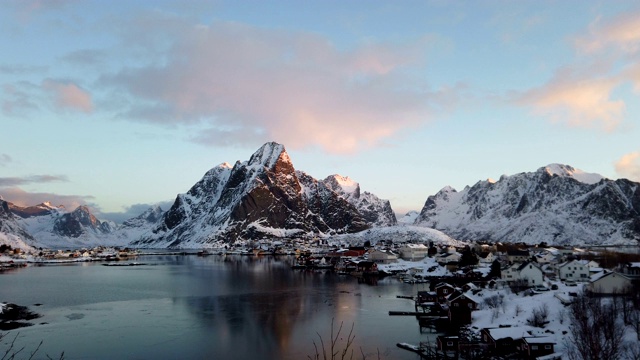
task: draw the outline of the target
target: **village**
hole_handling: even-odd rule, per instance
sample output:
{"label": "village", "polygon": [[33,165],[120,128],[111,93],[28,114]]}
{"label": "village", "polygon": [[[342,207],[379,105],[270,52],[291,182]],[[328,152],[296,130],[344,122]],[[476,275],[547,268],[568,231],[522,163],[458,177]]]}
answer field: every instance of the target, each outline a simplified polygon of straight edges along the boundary
{"label": "village", "polygon": [[[389,316],[415,316],[420,332],[432,332],[440,334],[435,343],[408,344],[399,342],[398,347],[417,353],[424,359],[567,359],[581,351],[581,345],[591,346],[616,358],[637,359],[640,349],[637,344],[640,339],[640,255],[578,248],[551,247],[543,243],[536,246],[521,244],[490,244],[474,243],[461,247],[407,243],[399,244],[389,241],[374,247],[364,246],[342,246],[337,249],[307,254],[299,257],[294,269],[325,269],[330,266],[340,273],[371,279],[383,276],[394,276],[400,281],[410,284],[429,283],[430,290],[417,291],[409,300],[414,301],[414,311],[389,311]],[[570,332],[579,328],[571,318],[579,311],[597,311],[594,306],[610,311],[611,326],[595,335],[596,339],[612,349],[604,349],[594,344],[581,344],[584,338]],[[612,325],[617,327],[617,338],[608,338]],[[597,320],[593,320],[586,328],[598,328]],[[590,305],[579,310],[574,303]]]}
{"label": "village", "polygon": [[[399,347],[415,352],[425,359],[459,358],[468,359],[494,358],[535,359],[564,359],[578,345],[569,335],[573,327],[570,316],[572,304],[586,296],[616,307],[616,316],[624,331],[619,341],[632,351],[637,351],[640,338],[640,293],[637,286],[640,281],[640,256],[636,254],[574,248],[555,247],[545,245],[467,243],[460,246],[445,244],[381,241],[373,246],[367,242],[354,246],[344,243],[292,239],[273,241],[267,240],[208,248],[195,252],[182,251],[169,254],[208,256],[231,256],[236,255],[265,256],[287,255],[293,257],[292,271],[335,271],[339,274],[362,278],[375,285],[379,278],[390,277],[411,286],[428,283],[429,291],[416,287],[415,296],[403,297],[397,301],[412,301],[413,311],[390,311],[388,316],[414,316],[418,331],[438,334],[436,343],[414,344],[398,343]],[[92,249],[62,250],[33,249],[26,251],[3,246],[0,250],[0,263],[3,269],[34,263],[55,263],[75,261],[102,261],[129,265],[131,260],[152,252],[126,248],[98,247]]]}

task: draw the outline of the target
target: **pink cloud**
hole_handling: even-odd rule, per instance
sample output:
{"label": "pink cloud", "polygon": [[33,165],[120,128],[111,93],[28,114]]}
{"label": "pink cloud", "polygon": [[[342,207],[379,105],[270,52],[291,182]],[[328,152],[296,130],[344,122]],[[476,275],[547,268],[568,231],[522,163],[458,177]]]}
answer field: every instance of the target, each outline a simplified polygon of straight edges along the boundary
{"label": "pink cloud", "polygon": [[640,11],[636,11],[623,14],[603,21],[599,16],[590,26],[588,34],[579,37],[575,39],[575,46],[580,50],[584,52],[591,53],[613,48],[628,53],[634,53],[640,50],[640,18]]}
{"label": "pink cloud", "polygon": [[640,151],[637,151],[626,154],[619,159],[615,164],[615,169],[618,174],[628,179],[636,181],[640,181]]}
{"label": "pink cloud", "polygon": [[571,126],[584,127],[595,127],[610,131],[614,129],[621,122],[625,108],[624,101],[611,99],[611,93],[621,82],[615,78],[599,78],[581,77],[565,72],[556,75],[553,79],[543,86],[526,91],[518,97],[517,102],[534,107],[534,112],[551,117],[555,121],[567,123]]}
{"label": "pink cloud", "polygon": [[86,91],[82,89],[75,84],[70,82],[65,82],[48,79],[42,83],[43,89],[51,94],[55,106],[60,109],[70,109],[87,113],[93,112],[93,104],[91,95]]}
{"label": "pink cloud", "polygon": [[350,50],[341,50],[321,35],[258,28],[236,23],[215,23],[209,26],[171,25],[172,33],[165,33],[161,25],[146,19],[144,32],[138,31],[146,40],[127,39],[141,46],[157,43],[146,38],[152,33],[172,42],[162,58],[167,60],[161,65],[125,69],[114,75],[103,78],[103,82],[131,95],[132,104],[123,117],[167,124],[197,124],[210,129],[193,137],[195,141],[212,144],[220,144],[228,140],[252,142],[257,138],[282,142],[291,148],[318,146],[332,152],[346,153],[373,146],[405,129],[418,127],[434,118],[435,109],[446,108],[438,91],[431,90],[423,80],[409,74],[413,66],[423,61],[430,42],[427,38],[404,44],[389,44],[369,43]]}
{"label": "pink cloud", "polygon": [[55,206],[62,205],[66,208],[72,210],[81,205],[87,205],[90,200],[94,199],[94,196],[80,195],[63,195],[51,193],[28,192],[18,187],[0,188],[0,194],[4,200],[8,201],[20,206],[30,206],[45,202],[49,202]]}

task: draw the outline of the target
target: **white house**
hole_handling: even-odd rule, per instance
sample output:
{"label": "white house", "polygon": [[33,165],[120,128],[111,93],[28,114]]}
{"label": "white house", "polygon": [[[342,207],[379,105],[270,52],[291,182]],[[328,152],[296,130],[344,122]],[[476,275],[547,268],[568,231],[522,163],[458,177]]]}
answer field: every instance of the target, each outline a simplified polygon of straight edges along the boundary
{"label": "white house", "polygon": [[370,261],[386,263],[389,262],[393,262],[398,259],[398,256],[394,253],[390,251],[382,250],[374,250],[369,253],[368,258]]}
{"label": "white house", "polygon": [[590,269],[586,261],[572,260],[561,264],[558,268],[558,275],[561,281],[590,281]]}
{"label": "white house", "polygon": [[626,277],[633,279],[640,279],[640,262],[629,262],[631,263],[627,263],[622,266],[622,271]]}
{"label": "white house", "polygon": [[507,253],[507,260],[512,263],[520,263],[528,261],[530,259],[531,255],[528,250],[522,250],[518,249],[516,250],[508,250]]}
{"label": "white house", "polygon": [[608,295],[622,294],[628,291],[632,288],[632,283],[630,279],[622,274],[614,272],[605,271],[593,276],[590,282],[587,286],[588,291],[595,294]]}
{"label": "white house", "polygon": [[542,285],[544,280],[544,275],[542,270],[535,264],[531,262],[527,262],[520,264],[514,264],[501,271],[502,276],[500,277],[508,282],[524,280],[530,286]]}
{"label": "white house", "polygon": [[554,252],[545,250],[535,255],[536,259],[536,260],[539,264],[546,263],[551,263],[555,261],[557,256],[557,252]]}
{"label": "white house", "polygon": [[451,264],[455,264],[459,262],[461,257],[461,254],[456,252],[452,253],[446,252],[448,253],[440,254],[436,259],[436,261],[441,265]]}
{"label": "white house", "polygon": [[413,244],[408,243],[404,247],[400,248],[400,258],[407,260],[417,260],[424,259],[428,254],[428,247],[423,244]]}
{"label": "white house", "polygon": [[494,260],[496,260],[492,252],[481,252],[478,257],[480,263],[489,264],[493,263]]}

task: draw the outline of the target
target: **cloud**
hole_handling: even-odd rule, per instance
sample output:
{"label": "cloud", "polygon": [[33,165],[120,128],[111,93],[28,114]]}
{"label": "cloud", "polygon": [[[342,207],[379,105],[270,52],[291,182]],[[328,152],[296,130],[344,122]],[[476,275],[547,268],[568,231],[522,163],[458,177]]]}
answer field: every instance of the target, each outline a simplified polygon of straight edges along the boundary
{"label": "cloud", "polygon": [[373,146],[405,129],[418,127],[433,119],[438,111],[448,108],[437,90],[430,89],[422,77],[411,74],[414,67],[423,63],[431,40],[427,37],[403,44],[392,43],[363,43],[352,49],[340,49],[325,38],[317,34],[260,28],[236,23],[219,22],[208,25],[194,25],[175,18],[163,18],[159,16],[136,20],[126,40],[132,46],[157,55],[163,61],[138,67],[130,67],[101,78],[101,85],[110,86],[117,95],[127,94],[132,101],[120,117],[167,125],[195,125],[206,130],[193,136],[194,141],[214,145],[225,144],[229,138],[218,136],[224,133],[239,142],[254,144],[255,138],[279,141],[291,148],[318,146],[332,152],[346,153]]}
{"label": "cloud", "polygon": [[5,153],[1,154],[0,155],[0,166],[4,166],[3,167],[12,162],[12,157],[7,154],[3,154]]}
{"label": "cloud", "polygon": [[[67,182],[69,181],[67,177],[63,175],[62,176],[48,175],[31,175],[33,176],[21,177],[0,177],[0,187],[10,187],[24,185],[34,183],[40,183],[63,182]],[[0,155],[0,161],[4,155],[4,154]]]}
{"label": "cloud", "polygon": [[626,154],[619,159],[615,164],[615,170],[619,175],[634,181],[640,181],[640,151],[637,151]]}
{"label": "cloud", "polygon": [[97,65],[103,63],[107,55],[104,51],[95,49],[84,49],[71,52],[62,57],[62,60],[69,63],[73,65]]}
{"label": "cloud", "polygon": [[632,83],[636,92],[640,92],[640,62],[637,56],[640,50],[640,11],[631,11],[608,18],[597,17],[583,33],[573,37],[572,43],[577,51],[576,60],[559,71],[544,85],[524,92],[517,96],[516,102],[533,108],[535,112],[548,116],[554,120],[564,122],[574,126],[604,129],[610,131],[616,128],[624,119],[626,104],[622,99],[616,99],[614,94],[627,83]]}
{"label": "cloud", "polygon": [[567,71],[559,73],[546,84],[538,88],[531,89],[517,96],[516,102],[533,107],[535,112],[551,117],[554,121],[565,122],[572,126],[591,128],[595,127],[610,131],[617,127],[624,115],[625,105],[622,100],[615,100],[611,98],[613,90],[620,84],[620,80],[616,78],[592,78],[588,76],[582,77]]}
{"label": "cloud", "polygon": [[609,19],[603,20],[600,16],[591,24],[587,34],[577,37],[574,41],[576,48],[586,53],[593,53],[612,49],[628,53],[636,53],[640,48],[640,18],[640,11],[634,11],[619,15]]}
{"label": "cloud", "polygon": [[17,75],[37,73],[43,73],[47,71],[48,67],[46,66],[39,66],[20,64],[0,64],[0,73],[8,74],[13,75]]}
{"label": "cloud", "polygon": [[4,200],[8,201],[20,206],[30,206],[49,201],[55,206],[62,205],[66,208],[72,210],[81,205],[88,205],[90,201],[94,199],[94,196],[82,195],[63,195],[51,193],[28,192],[18,187],[9,187],[0,189],[0,194]]}
{"label": "cloud", "polygon": [[25,81],[12,84],[7,84],[3,85],[3,89],[2,110],[5,115],[15,115],[23,113],[26,111],[36,110],[39,108],[36,101],[33,99],[37,97],[37,87],[29,82],[23,82]]}
{"label": "cloud", "polygon": [[150,208],[156,206],[160,206],[163,211],[167,210],[172,206],[174,201],[162,201],[162,202],[151,204],[135,204],[125,207],[125,210],[122,212],[102,212],[98,210],[95,215],[99,218],[103,220],[108,220],[113,221],[120,224],[125,221],[141,214]]}
{"label": "cloud", "polygon": [[88,92],[82,89],[75,84],[71,82],[58,81],[50,79],[45,79],[42,84],[42,88],[51,95],[55,106],[59,109],[70,109],[89,113],[93,111],[93,104],[91,96]]}

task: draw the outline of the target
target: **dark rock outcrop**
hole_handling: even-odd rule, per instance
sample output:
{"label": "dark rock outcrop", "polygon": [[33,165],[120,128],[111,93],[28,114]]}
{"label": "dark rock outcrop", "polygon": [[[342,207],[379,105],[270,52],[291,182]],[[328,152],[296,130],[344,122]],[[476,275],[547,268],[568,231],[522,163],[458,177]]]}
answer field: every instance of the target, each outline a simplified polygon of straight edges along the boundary
{"label": "dark rock outcrop", "polygon": [[58,235],[68,237],[77,238],[89,231],[96,233],[108,233],[112,231],[112,229],[109,223],[100,221],[92,214],[87,206],[80,206],[73,211],[62,215],[55,220],[53,228],[53,232]]}

